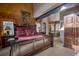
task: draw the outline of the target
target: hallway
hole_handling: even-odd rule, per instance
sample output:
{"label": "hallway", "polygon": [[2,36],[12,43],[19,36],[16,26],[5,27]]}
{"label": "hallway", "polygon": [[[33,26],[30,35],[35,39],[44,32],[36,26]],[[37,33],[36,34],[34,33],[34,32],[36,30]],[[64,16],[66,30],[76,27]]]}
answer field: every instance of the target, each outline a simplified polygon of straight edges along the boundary
{"label": "hallway", "polygon": [[63,43],[61,42],[60,37],[54,37],[54,47],[58,47],[57,48],[63,47]]}

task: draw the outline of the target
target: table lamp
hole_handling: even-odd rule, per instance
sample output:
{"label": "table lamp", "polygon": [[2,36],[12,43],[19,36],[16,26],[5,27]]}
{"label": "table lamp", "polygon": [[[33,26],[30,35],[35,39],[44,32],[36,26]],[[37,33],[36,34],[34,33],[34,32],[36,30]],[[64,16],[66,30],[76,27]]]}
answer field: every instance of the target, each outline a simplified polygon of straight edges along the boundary
{"label": "table lamp", "polygon": [[5,28],[7,36],[10,35],[10,30],[11,30],[10,26],[6,26],[6,28]]}

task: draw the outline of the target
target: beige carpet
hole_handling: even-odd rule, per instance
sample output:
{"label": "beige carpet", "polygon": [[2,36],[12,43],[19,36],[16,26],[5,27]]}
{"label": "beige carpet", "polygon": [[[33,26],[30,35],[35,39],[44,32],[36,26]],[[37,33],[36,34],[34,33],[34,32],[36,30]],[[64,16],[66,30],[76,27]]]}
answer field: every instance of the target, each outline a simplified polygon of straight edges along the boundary
{"label": "beige carpet", "polygon": [[9,56],[10,51],[10,47],[6,47],[8,48],[1,49],[0,52],[0,56]]}
{"label": "beige carpet", "polygon": [[51,47],[39,53],[34,55],[35,56],[74,56],[75,54],[75,52],[71,49],[63,47],[63,46],[62,42],[61,42],[59,37],[55,37],[54,40],[55,38],[54,43],[54,47]]}
{"label": "beige carpet", "polygon": [[57,48],[63,47],[63,43],[61,42],[60,37],[54,37],[54,47],[59,47]]}
{"label": "beige carpet", "polygon": [[73,50],[66,48],[62,47],[62,48],[55,47],[51,47],[39,53],[34,55],[35,56],[74,56],[75,54]]}
{"label": "beige carpet", "polygon": [[[39,53],[34,55],[35,56],[71,56],[75,55],[74,51],[70,49],[66,48],[62,46],[62,42],[58,39],[60,38],[56,38],[56,40],[54,42],[54,47],[51,47]],[[9,53],[10,50],[10,47],[7,47],[7,48],[0,50],[0,56],[9,56],[10,51]],[[24,49],[23,47],[22,49]]]}

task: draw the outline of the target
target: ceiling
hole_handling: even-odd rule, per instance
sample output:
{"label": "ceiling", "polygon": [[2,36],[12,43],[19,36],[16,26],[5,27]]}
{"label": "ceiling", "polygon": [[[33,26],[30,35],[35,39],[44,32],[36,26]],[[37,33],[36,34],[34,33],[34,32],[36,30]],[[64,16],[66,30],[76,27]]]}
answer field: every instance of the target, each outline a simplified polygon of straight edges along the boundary
{"label": "ceiling", "polygon": [[64,3],[35,3],[34,6],[34,17],[38,17],[43,14],[50,10],[55,8],[63,4]]}

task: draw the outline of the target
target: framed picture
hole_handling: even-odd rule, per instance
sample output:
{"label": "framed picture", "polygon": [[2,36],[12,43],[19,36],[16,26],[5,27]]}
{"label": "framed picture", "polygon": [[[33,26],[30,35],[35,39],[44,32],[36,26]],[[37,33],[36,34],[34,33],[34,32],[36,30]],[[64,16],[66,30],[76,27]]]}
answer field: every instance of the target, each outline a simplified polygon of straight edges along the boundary
{"label": "framed picture", "polygon": [[6,35],[8,31],[9,33],[9,35],[14,35],[14,23],[9,21],[3,21],[3,33],[6,33]]}
{"label": "framed picture", "polygon": [[21,17],[22,15],[21,19],[23,23],[22,25],[27,25],[29,23],[30,17],[30,12],[24,11],[22,9],[21,13]]}

